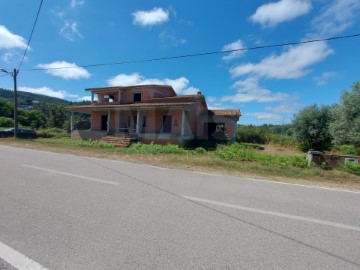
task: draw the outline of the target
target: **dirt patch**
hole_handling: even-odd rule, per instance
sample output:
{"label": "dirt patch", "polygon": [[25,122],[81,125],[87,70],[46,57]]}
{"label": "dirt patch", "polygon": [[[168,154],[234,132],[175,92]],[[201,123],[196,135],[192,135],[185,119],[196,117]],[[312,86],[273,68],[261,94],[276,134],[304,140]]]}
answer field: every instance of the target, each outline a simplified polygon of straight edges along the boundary
{"label": "dirt patch", "polygon": [[276,145],[268,144],[266,145],[262,145],[260,146],[264,148],[264,150],[258,150],[261,152],[274,155],[303,155],[305,154],[293,148]]}

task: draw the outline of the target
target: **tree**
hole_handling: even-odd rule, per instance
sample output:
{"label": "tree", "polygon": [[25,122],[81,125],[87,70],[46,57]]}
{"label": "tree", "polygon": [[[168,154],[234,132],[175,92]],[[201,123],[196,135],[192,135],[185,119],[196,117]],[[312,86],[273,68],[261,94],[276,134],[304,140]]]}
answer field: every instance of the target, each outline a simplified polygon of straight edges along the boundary
{"label": "tree", "polygon": [[331,146],[332,138],[329,131],[329,126],[331,118],[331,112],[332,108],[329,106],[323,106],[319,107],[316,105],[312,105],[306,107],[299,112],[295,117],[293,121],[293,130],[295,139],[300,142],[300,146],[301,150],[306,151],[312,149],[321,151],[325,150],[329,150]]}
{"label": "tree", "polygon": [[353,84],[351,90],[342,92],[340,104],[335,107],[333,113],[333,120],[330,126],[330,131],[334,139],[334,143],[338,145],[344,144],[348,144],[352,145],[356,147],[360,147],[360,81],[358,81]]}
{"label": "tree", "polygon": [[0,98],[0,116],[6,117],[10,118],[13,117],[13,107],[12,103],[2,98]]}

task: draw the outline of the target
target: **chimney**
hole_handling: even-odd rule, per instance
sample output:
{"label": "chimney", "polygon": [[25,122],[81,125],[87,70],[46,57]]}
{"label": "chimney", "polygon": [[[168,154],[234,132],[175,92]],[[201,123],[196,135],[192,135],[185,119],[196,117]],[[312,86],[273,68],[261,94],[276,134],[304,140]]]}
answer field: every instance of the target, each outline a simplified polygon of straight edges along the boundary
{"label": "chimney", "polygon": [[203,94],[199,91],[196,93],[199,95]]}

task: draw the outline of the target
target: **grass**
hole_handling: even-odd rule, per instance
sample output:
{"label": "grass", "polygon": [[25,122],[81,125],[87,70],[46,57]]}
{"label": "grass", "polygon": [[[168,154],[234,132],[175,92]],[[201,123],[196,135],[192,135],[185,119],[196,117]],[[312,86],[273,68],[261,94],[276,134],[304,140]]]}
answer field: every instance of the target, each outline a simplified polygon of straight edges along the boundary
{"label": "grass", "polygon": [[113,159],[125,159],[131,161],[164,166],[218,173],[222,173],[253,177],[257,177],[290,182],[294,181],[309,184],[327,184],[333,186],[351,187],[360,189],[360,165],[355,164],[343,166],[333,170],[324,170],[319,167],[314,166],[308,167],[305,154],[283,155],[262,153],[257,145],[252,145],[235,143],[228,145],[218,145],[214,150],[209,151],[204,148],[200,147],[190,150],[181,148],[176,145],[164,145],[135,143],[128,148],[117,148],[110,144],[99,141],[78,141],[64,138],[39,138],[35,140],[22,140],[10,138],[6,139],[1,139],[0,143],[13,144],[33,148],[90,156],[94,156]]}

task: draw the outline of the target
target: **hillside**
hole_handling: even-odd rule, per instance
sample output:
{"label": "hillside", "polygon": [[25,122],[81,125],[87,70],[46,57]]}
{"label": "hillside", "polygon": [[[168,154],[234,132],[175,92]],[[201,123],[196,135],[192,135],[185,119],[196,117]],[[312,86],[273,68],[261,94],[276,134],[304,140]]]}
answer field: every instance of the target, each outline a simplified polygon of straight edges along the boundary
{"label": "hillside", "polygon": [[[31,93],[22,91],[18,91],[18,104],[21,106],[28,106],[32,105],[33,101],[36,101],[40,103],[55,104],[67,104],[70,102],[59,98],[51,97],[44,95]],[[0,88],[0,97],[7,100],[12,100],[13,98],[14,93],[12,90],[8,90]]]}

